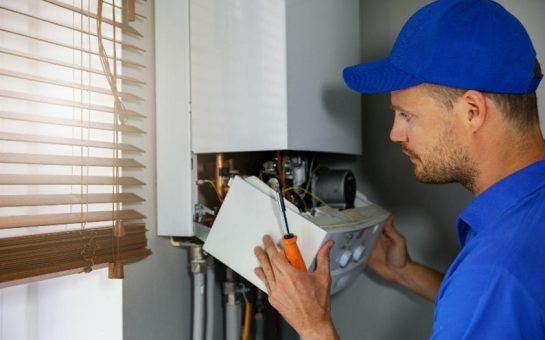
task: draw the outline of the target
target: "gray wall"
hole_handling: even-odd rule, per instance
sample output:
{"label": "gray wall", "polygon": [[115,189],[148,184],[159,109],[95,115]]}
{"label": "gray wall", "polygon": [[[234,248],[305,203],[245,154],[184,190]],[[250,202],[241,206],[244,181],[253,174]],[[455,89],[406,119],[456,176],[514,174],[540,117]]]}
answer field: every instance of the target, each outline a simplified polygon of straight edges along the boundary
{"label": "gray wall", "polygon": [[[395,145],[387,140],[393,116],[389,109],[389,96],[363,96],[363,157],[335,158],[337,165],[346,165],[355,168],[360,189],[367,193],[370,199],[384,206],[395,214],[398,227],[408,238],[411,256],[440,270],[446,269],[458,250],[454,227],[456,216],[471,197],[458,185],[421,185],[414,180],[410,164]],[[150,165],[145,171],[147,186],[141,194],[148,198],[145,211],[148,217],[149,243],[154,255],[143,261],[126,267],[124,285],[124,338],[132,340],[167,339],[190,339],[191,326],[191,284],[187,263],[186,251],[170,246],[167,239],[156,236],[155,177],[154,165]],[[342,339],[370,339],[374,340],[399,339],[425,339],[431,333],[433,305],[401,289],[388,285],[370,273],[365,273],[349,288],[333,298],[333,316]],[[428,2],[420,0],[360,0],[362,60],[370,60],[386,56],[401,26],[411,13]],[[542,59],[545,54],[545,23],[541,17],[545,10],[545,3],[541,0],[510,0],[501,2],[525,23]],[[147,34],[145,43],[148,72],[147,85],[141,92],[147,99],[145,105],[147,130],[147,164],[154,164],[154,121],[153,30],[153,20],[136,24],[139,29]],[[153,18],[153,0],[139,3],[149,18]],[[544,87],[540,87],[540,107],[544,110]],[[542,112],[542,128],[545,121],[545,116]]]}
{"label": "gray wall", "polygon": [[[148,230],[148,244],[154,254],[140,262],[125,267],[125,278],[123,282],[123,338],[133,340],[146,340],[155,339],[162,340],[189,339],[191,320],[191,296],[190,292],[191,284],[187,261],[187,251],[170,245],[168,238],[157,237],[156,222],[155,149],[155,94],[154,71],[154,1],[149,1],[137,2],[139,13],[147,16],[148,20],[144,21],[139,20],[131,25],[145,35],[140,46],[147,51],[143,56],[146,67],[146,85],[132,90],[146,100],[138,111],[144,113],[148,117],[140,122],[146,130],[144,147],[147,151],[141,162],[148,165],[143,174],[138,174],[147,184],[138,194],[146,198],[143,213],[148,217],[146,221]],[[128,67],[124,72],[132,72]]]}
{"label": "gray wall", "polygon": [[[414,178],[411,164],[400,151],[398,145],[390,142],[388,137],[393,115],[389,108],[389,95],[362,96],[363,157],[344,159],[344,163],[355,166],[359,188],[368,194],[370,199],[384,206],[395,214],[397,226],[408,239],[409,250],[412,257],[439,270],[446,270],[459,249],[455,231],[455,222],[458,214],[472,197],[460,185],[426,185],[418,183]],[[431,333],[434,305],[402,289],[389,285],[371,273],[367,271],[351,287],[333,298],[332,304],[334,320],[342,339],[378,339],[383,340],[404,339],[426,339]],[[403,24],[413,12],[429,2],[421,0],[360,0],[362,61],[367,61],[385,57],[389,52],[394,40]],[[545,64],[545,22],[541,19],[545,9],[545,2],[538,0],[504,0],[499,2],[521,20],[531,35],[542,64]],[[541,85],[538,95],[541,112],[541,126],[545,128],[545,85]]]}

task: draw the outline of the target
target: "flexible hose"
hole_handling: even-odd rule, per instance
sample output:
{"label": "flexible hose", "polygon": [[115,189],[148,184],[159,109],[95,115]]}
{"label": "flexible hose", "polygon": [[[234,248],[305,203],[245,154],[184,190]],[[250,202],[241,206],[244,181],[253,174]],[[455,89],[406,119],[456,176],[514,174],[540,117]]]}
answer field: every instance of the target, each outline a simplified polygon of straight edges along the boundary
{"label": "flexible hose", "polygon": [[252,316],[252,303],[246,303],[245,308],[245,315],[243,332],[242,336],[242,340],[249,340],[251,326]]}
{"label": "flexible hose", "polygon": [[214,336],[214,301],[215,275],[214,266],[209,264],[207,268],[206,298],[206,340],[213,340]]}
{"label": "flexible hose", "polygon": [[240,314],[241,310],[241,303],[236,303],[234,304],[226,304],[226,340],[240,340],[241,330]]}
{"label": "flexible hose", "polygon": [[193,289],[193,331],[192,340],[204,340],[204,331],[205,303],[204,299],[205,279],[205,273],[193,273],[194,282]]}

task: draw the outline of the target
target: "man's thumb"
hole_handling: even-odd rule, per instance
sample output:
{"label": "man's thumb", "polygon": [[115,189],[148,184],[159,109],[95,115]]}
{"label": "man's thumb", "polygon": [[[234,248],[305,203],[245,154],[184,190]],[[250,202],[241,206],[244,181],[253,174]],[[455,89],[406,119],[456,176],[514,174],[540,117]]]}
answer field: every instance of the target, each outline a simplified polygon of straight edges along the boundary
{"label": "man's thumb", "polygon": [[325,272],[329,273],[329,257],[330,251],[334,244],[333,240],[328,240],[327,242],[322,245],[318,253],[316,258],[317,262],[317,267],[316,271],[319,272]]}

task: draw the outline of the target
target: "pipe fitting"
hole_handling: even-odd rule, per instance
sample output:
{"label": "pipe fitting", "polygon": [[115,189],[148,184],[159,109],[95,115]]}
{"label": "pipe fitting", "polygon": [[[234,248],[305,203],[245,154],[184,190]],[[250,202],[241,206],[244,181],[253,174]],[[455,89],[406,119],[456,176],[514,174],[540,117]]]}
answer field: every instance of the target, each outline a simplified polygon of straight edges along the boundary
{"label": "pipe fitting", "polygon": [[196,246],[192,246],[189,248],[190,254],[190,262],[191,272],[194,273],[205,273],[207,269],[207,261],[206,256],[204,253],[201,245],[194,245]]}
{"label": "pipe fitting", "polygon": [[224,282],[223,289],[224,287],[223,292],[225,296],[225,303],[229,305],[233,305],[239,303],[237,296],[237,286],[236,282]]}

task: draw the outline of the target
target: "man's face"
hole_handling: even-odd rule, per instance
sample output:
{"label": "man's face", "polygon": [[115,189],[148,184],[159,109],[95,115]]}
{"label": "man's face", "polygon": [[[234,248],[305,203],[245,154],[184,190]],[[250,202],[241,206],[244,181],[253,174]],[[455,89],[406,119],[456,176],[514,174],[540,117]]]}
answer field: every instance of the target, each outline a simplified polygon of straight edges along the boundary
{"label": "man's face", "polygon": [[420,85],[403,90],[392,92],[391,102],[395,115],[394,123],[389,138],[394,142],[399,142],[404,153],[408,155],[413,165],[416,178],[422,183],[445,183],[458,182],[469,188],[474,184],[476,173],[461,127],[463,116],[455,103],[453,110],[449,110],[437,100],[437,94],[432,94],[431,90],[424,85]]}

